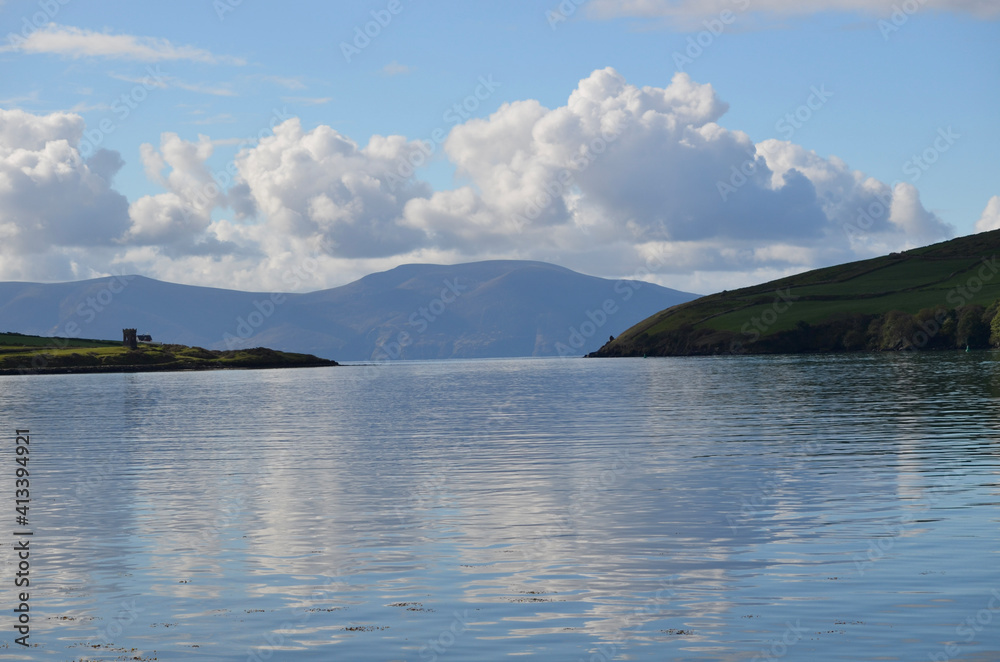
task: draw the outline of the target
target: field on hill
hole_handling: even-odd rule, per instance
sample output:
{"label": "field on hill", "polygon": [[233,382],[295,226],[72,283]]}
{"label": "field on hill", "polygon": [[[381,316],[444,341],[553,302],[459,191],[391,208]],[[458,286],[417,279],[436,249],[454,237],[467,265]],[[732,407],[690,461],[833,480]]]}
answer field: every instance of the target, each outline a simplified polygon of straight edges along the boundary
{"label": "field on hill", "polygon": [[0,333],[0,352],[8,349],[45,347],[60,348],[64,347],[81,348],[122,347],[121,341],[69,338],[56,338],[23,334],[11,332]]}
{"label": "field on hill", "polygon": [[[715,294],[667,309],[639,323],[602,348],[595,356],[701,354],[728,352],[751,352],[756,353],[976,347],[988,346],[997,302],[1000,298],[1000,230],[877,258],[820,269],[756,286]],[[999,323],[995,342],[1000,342]]]}

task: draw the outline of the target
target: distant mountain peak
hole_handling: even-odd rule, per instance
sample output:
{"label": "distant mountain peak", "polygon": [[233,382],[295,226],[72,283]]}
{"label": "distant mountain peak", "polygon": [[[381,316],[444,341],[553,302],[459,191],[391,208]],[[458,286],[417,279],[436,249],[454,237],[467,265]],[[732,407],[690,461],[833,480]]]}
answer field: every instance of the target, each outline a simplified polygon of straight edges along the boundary
{"label": "distant mountain peak", "polygon": [[653,312],[697,296],[646,283],[637,288],[616,281],[584,275],[554,264],[523,260],[494,260],[450,265],[414,263],[375,273],[339,287],[299,294],[249,292],[174,284],[137,275],[115,276],[70,283],[0,283],[0,329],[44,335],[72,335],[67,329],[77,330],[77,337],[119,339],[122,328],[134,328],[159,340],[214,349],[234,349],[233,343],[311,354],[338,360],[469,358],[560,355],[583,355]]}

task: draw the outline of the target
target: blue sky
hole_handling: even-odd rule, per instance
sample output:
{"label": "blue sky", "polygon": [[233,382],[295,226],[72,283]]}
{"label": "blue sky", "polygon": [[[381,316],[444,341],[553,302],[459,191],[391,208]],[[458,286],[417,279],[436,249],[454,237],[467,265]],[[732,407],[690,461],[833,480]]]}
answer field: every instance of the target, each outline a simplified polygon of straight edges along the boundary
{"label": "blue sky", "polygon": [[[308,259],[321,264],[309,289],[332,286],[407,262],[459,262],[493,258],[541,259],[603,277],[645,277],[678,289],[709,292],[1000,226],[997,108],[1000,95],[1000,7],[972,0],[877,1],[845,0],[630,0],[467,2],[294,2],[280,8],[251,0],[207,0],[160,3],[4,0],[0,5],[0,184],[0,279],[66,281],[123,271],[179,282],[245,289],[281,289],[281,275]],[[400,184],[390,173],[420,148],[420,139],[433,142],[433,154]],[[616,137],[592,154],[601,127],[612,127]]]}

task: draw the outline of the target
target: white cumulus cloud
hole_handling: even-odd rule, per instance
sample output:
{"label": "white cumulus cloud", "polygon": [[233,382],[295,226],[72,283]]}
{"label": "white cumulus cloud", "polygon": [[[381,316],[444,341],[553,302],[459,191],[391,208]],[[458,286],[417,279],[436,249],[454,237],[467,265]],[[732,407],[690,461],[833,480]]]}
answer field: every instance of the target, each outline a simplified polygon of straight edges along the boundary
{"label": "white cumulus cloud", "polygon": [[100,150],[88,160],[82,158],[78,148],[84,125],[82,118],[76,115],[61,113],[38,117],[19,110],[0,110],[0,255],[43,254],[53,247],[109,246],[128,228],[127,200],[112,188],[111,180],[123,163],[116,153]]}
{"label": "white cumulus cloud", "polygon": [[[664,88],[632,86],[612,69],[603,69],[583,80],[564,106],[550,110],[531,100],[506,104],[487,119],[472,120],[453,129],[445,151],[471,185],[409,202],[406,221],[425,232],[437,246],[474,254],[478,247],[490,246],[537,259],[557,259],[586,270],[588,262],[601,262],[610,273],[625,271],[642,256],[642,247],[654,247],[665,256],[661,270],[672,273],[695,270],[747,272],[758,269],[799,269],[912,246],[950,236],[951,228],[921,206],[916,190],[905,184],[893,190],[833,157],[827,159],[790,142],[766,141],[757,146],[742,132],[729,130],[718,124],[727,109],[710,85],[699,84],[681,72]],[[684,246],[685,257],[679,260],[675,246]]]}
{"label": "white cumulus cloud", "polygon": [[383,257],[407,252],[424,244],[424,234],[401,222],[406,202],[415,196],[429,194],[429,187],[400,177],[398,173],[416,146],[400,136],[374,136],[364,148],[327,125],[306,132],[297,118],[283,122],[254,148],[245,150],[236,158],[241,180],[234,202],[244,208],[259,210],[274,231],[291,236],[313,240],[338,257],[362,258]]}
{"label": "white cumulus cloud", "polygon": [[982,232],[991,230],[1000,229],[1000,195],[991,197],[980,218],[976,223],[975,228],[976,232]]}

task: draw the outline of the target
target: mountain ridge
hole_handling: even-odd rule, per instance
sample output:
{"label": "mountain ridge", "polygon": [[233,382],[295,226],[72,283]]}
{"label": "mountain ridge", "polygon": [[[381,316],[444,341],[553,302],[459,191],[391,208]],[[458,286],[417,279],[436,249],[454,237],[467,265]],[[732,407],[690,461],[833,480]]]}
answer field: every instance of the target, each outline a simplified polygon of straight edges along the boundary
{"label": "mountain ridge", "polygon": [[[122,328],[137,328],[158,340],[210,349],[237,349],[260,345],[283,351],[301,352],[338,360],[366,360],[581,355],[598,348],[604,340],[657,310],[697,296],[640,281],[605,279],[578,273],[561,266],[535,261],[495,260],[451,265],[409,264],[370,274],[342,286],[303,293],[245,291],[174,284],[137,275],[112,276],[66,283],[0,283],[0,329],[47,336],[119,337]],[[586,313],[598,310],[610,299],[615,310],[602,325],[591,323]],[[575,334],[587,323],[594,328],[581,346]]]}

